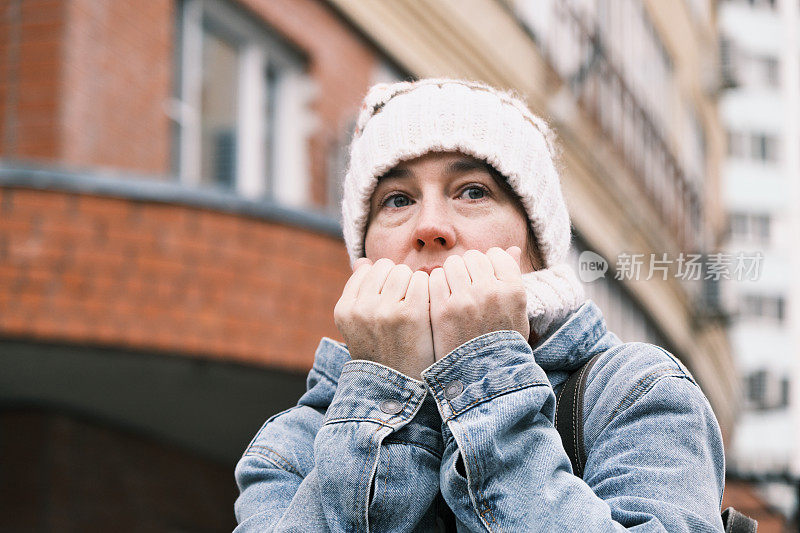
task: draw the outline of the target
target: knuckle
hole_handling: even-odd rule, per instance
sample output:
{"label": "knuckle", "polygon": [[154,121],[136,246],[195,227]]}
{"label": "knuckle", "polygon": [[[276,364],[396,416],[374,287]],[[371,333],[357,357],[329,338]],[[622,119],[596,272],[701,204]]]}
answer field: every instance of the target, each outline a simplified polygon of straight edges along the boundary
{"label": "knuckle", "polygon": [[504,296],[502,300],[501,304],[511,307],[517,308],[522,307],[522,308],[526,307],[527,299],[523,291],[522,293],[515,291],[508,291]]}
{"label": "knuckle", "polygon": [[352,308],[352,304],[348,301],[344,301],[340,299],[336,304],[334,308],[334,316],[344,317],[350,312]]}
{"label": "knuckle", "polygon": [[484,297],[485,304],[495,307],[499,307],[506,299],[506,295],[502,289],[488,290]]}
{"label": "knuckle", "polygon": [[492,247],[487,250],[486,255],[490,257],[498,257],[505,253],[500,247]]}
{"label": "knuckle", "polygon": [[470,296],[465,295],[461,295],[450,300],[445,307],[444,311],[447,317],[456,317],[465,314],[472,314],[476,311],[478,307],[475,299]]}
{"label": "knuckle", "polygon": [[378,307],[375,312],[375,317],[377,322],[384,325],[394,325],[398,323],[399,315],[395,309],[392,306],[384,305]]}
{"label": "knuckle", "polygon": [[478,305],[474,299],[466,299],[462,304],[461,308],[462,312],[472,315],[478,310]]}
{"label": "knuckle", "polygon": [[458,262],[459,261],[463,260],[460,256],[456,255],[451,255],[447,257],[443,263],[443,267],[445,265],[451,265]]}
{"label": "knuckle", "polygon": [[418,317],[418,313],[414,309],[409,306],[402,306],[396,313],[396,319],[397,323],[406,324],[413,323],[417,321]]}
{"label": "knuckle", "polygon": [[419,278],[428,279],[430,277],[428,273],[422,270],[419,270],[412,273],[412,279],[415,277]]}
{"label": "knuckle", "polygon": [[379,266],[383,268],[390,267],[394,266],[394,262],[390,259],[384,257],[377,260],[374,264],[374,266]]}
{"label": "knuckle", "polygon": [[412,277],[413,273],[411,269],[407,264],[402,263],[394,266],[393,271],[405,278]]}
{"label": "knuckle", "polygon": [[364,301],[360,300],[355,303],[350,310],[349,314],[350,318],[357,319],[370,319],[374,314],[374,309]]}

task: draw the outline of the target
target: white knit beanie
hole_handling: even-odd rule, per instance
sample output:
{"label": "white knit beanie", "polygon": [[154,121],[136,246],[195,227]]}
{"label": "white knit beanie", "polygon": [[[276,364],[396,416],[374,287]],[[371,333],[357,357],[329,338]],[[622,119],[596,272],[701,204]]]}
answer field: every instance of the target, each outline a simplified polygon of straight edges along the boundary
{"label": "white knit beanie", "polygon": [[528,312],[532,329],[541,337],[581,305],[585,299],[582,287],[572,268],[565,263],[570,244],[570,222],[554,161],[554,145],[552,133],[544,121],[532,113],[523,102],[514,95],[477,82],[447,79],[424,79],[419,81],[374,85],[363,100],[350,150],[349,167],[345,178],[342,207],[344,240],[352,263],[364,255],[364,240],[371,196],[381,175],[399,163],[435,151],[457,151],[487,162],[504,177],[519,197],[528,217],[544,264],[543,269],[523,275],[528,299]]}

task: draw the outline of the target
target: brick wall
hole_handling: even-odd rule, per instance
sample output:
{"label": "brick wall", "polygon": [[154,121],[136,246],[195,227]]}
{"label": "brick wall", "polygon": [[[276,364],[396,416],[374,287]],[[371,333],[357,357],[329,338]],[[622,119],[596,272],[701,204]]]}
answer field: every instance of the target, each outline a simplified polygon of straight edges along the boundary
{"label": "brick wall", "polygon": [[64,18],[65,9],[63,0],[1,0],[0,8],[0,156],[10,156],[18,158],[54,158],[58,154],[60,138],[58,119],[63,95],[59,82],[63,68],[61,60],[63,50]]}
{"label": "brick wall", "polygon": [[0,335],[16,337],[131,347],[233,359],[244,362],[296,369],[309,369],[321,335],[339,338],[331,313],[350,272],[344,244],[340,239],[270,222],[186,206],[159,204],[52,191],[45,192],[19,188],[0,189],[0,316]]}
{"label": "brick wall", "polygon": [[[350,271],[342,241],[304,229],[190,207],[23,188],[6,188],[0,195],[0,335],[116,345],[235,359],[293,368],[308,368],[321,335],[337,336],[331,313]],[[167,106],[172,90],[177,1],[35,0],[30,1],[0,0],[0,73],[0,128],[0,156],[41,160],[70,168],[115,168],[136,173],[169,174],[171,140]],[[309,74],[319,89],[312,104],[319,124],[309,143],[312,202],[325,207],[331,150],[341,143],[345,125],[354,117],[376,63],[376,52],[324,2],[317,0],[241,0],[240,5],[307,56]],[[11,49],[20,49],[16,63]]]}
{"label": "brick wall", "polygon": [[63,89],[60,150],[56,157],[69,165],[114,167],[145,173],[167,173],[170,169],[170,121],[167,114],[172,88],[174,19],[176,8],[174,0],[121,1],[71,0],[65,12],[65,23],[62,85]]}

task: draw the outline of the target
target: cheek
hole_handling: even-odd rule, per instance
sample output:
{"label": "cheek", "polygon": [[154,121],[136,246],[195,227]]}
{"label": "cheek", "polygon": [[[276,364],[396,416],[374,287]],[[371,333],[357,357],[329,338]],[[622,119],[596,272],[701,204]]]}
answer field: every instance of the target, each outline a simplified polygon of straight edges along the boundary
{"label": "cheek", "polygon": [[373,262],[385,257],[397,262],[396,255],[399,249],[398,240],[396,233],[376,226],[371,226],[367,231],[364,244],[365,256]]}
{"label": "cheek", "polygon": [[524,219],[515,213],[514,215],[508,215],[501,217],[493,225],[487,225],[485,231],[489,234],[492,239],[502,242],[505,248],[512,246],[518,246],[523,251],[527,250],[528,232],[527,219]]}

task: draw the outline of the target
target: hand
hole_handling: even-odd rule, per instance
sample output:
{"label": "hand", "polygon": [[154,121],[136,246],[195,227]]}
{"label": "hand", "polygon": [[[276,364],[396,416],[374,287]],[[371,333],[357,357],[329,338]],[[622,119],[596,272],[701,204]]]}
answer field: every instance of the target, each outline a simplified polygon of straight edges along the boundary
{"label": "hand", "polygon": [[526,309],[527,300],[520,269],[521,249],[515,245],[506,251],[498,247],[490,248],[485,254],[477,250],[469,250],[461,256],[454,255],[447,258],[441,268],[436,268],[431,272],[429,281],[430,303],[430,317],[433,337],[434,355],[436,362],[461,344],[485,333],[501,330],[517,330],[525,339],[529,338],[530,327]]}
{"label": "hand", "polygon": [[334,310],[334,320],[348,347],[352,358],[370,360],[387,366],[415,379],[421,379],[420,373],[434,362],[433,342],[429,311],[429,277],[425,271],[412,272],[406,264],[395,265],[389,258],[381,258],[373,264],[369,259],[361,258],[354,263],[353,271]]}

